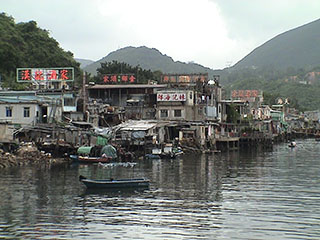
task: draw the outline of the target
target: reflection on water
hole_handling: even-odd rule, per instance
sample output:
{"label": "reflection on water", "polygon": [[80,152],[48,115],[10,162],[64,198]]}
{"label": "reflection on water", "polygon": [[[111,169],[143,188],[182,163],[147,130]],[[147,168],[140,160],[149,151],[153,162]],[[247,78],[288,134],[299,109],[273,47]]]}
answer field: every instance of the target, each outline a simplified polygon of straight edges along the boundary
{"label": "reflection on water", "polygon": [[[292,149],[283,144],[275,146],[273,150],[268,152],[248,151],[223,153],[214,155],[190,155],[171,160],[148,160],[138,161],[134,167],[117,166],[107,169],[97,165],[74,165],[50,169],[40,169],[31,167],[0,170],[0,238],[15,239],[176,239],[320,239],[320,205],[318,198],[320,192],[319,161],[320,143],[310,139],[297,142],[297,147]],[[78,180],[79,174],[92,178],[108,178],[147,177],[151,180],[150,189],[138,190],[88,191]]]}

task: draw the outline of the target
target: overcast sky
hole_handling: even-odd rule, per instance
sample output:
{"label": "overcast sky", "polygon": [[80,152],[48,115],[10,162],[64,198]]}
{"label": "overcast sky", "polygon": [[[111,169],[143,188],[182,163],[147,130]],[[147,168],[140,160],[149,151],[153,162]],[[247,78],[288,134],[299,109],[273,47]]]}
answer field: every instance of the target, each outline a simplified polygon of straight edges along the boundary
{"label": "overcast sky", "polygon": [[320,18],[320,0],[314,0],[53,0],[0,0],[0,12],[4,12],[13,17],[17,23],[35,20],[40,28],[48,30],[51,36],[58,41],[64,50],[73,52],[75,57],[97,61],[113,51],[127,46],[156,48],[162,53],[171,57],[176,61],[188,62],[192,61],[213,69],[221,69],[229,65],[233,65],[259,46],[277,35]]}

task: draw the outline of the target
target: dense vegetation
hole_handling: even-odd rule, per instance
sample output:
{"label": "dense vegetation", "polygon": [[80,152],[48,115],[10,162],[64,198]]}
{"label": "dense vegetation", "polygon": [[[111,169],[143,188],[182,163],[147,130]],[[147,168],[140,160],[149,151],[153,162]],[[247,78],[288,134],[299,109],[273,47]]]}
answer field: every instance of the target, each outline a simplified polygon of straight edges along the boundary
{"label": "dense vegetation", "polygon": [[320,72],[320,67],[316,67],[312,69],[296,69],[291,68],[284,71],[268,69],[247,69],[231,71],[226,71],[222,76],[222,81],[227,92],[228,95],[232,89],[256,89],[264,91],[264,95],[265,103],[269,105],[276,104],[276,99],[280,97],[283,98],[289,98],[290,106],[296,108],[302,111],[307,110],[315,110],[320,108],[320,74],[311,79],[307,73],[313,72],[317,73]]}
{"label": "dense vegetation", "polygon": [[152,72],[151,70],[147,70],[143,69],[139,66],[137,66],[133,67],[126,63],[121,63],[116,61],[112,61],[112,62],[101,63],[101,67],[97,69],[97,76],[94,77],[94,81],[97,83],[102,83],[103,77],[104,75],[109,74],[134,74],[137,80],[137,83],[147,83],[149,79],[150,80],[155,80],[159,81],[161,76],[161,72],[160,71],[156,71]]}
{"label": "dense vegetation", "polygon": [[116,61],[119,62],[124,62],[132,66],[138,66],[143,69],[147,69],[153,71],[161,71],[164,73],[204,73],[208,72],[212,77],[214,71],[213,70],[194,63],[190,63],[176,62],[170,57],[162,54],[159,50],[142,46],[143,47],[126,47],[110,53],[105,57],[100,60],[89,65],[84,68],[84,70],[94,75],[96,74],[96,70],[99,68],[101,63]]}
{"label": "dense vegetation", "polygon": [[310,80],[307,73],[314,72],[320,72],[320,19],[310,23],[283,33],[273,38],[257,48],[231,68],[223,70],[221,74],[221,82],[225,88],[229,90],[236,89],[257,89],[265,91],[265,102],[270,105],[275,104],[275,101],[278,97],[290,99],[290,105],[301,110],[315,110],[320,108],[320,80],[319,76],[315,76],[315,78]]}
{"label": "dense vegetation", "polygon": [[35,21],[31,21],[24,23],[20,23],[16,24],[13,18],[4,13],[0,13],[0,73],[2,81],[1,80],[2,87],[14,89],[21,89],[26,87],[16,82],[16,69],[22,67],[39,68],[62,67],[75,67],[75,79],[80,80],[80,71],[79,64],[75,61],[71,52],[67,52],[62,49],[57,41],[49,36],[49,32],[46,30],[40,29]]}

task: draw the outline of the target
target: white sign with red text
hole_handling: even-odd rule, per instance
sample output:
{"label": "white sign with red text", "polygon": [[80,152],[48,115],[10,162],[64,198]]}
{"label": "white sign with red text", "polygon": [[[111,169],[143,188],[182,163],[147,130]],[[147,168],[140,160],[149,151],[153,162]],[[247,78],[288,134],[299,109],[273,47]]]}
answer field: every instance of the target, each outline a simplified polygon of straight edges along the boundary
{"label": "white sign with red text", "polygon": [[157,96],[157,101],[186,101],[186,93],[158,93]]}

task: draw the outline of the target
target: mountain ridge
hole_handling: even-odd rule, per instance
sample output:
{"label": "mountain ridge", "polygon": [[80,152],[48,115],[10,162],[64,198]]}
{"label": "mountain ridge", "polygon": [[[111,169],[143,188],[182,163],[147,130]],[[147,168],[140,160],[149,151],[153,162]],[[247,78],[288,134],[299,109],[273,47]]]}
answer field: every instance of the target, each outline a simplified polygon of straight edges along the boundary
{"label": "mountain ridge", "polygon": [[96,69],[100,67],[100,63],[105,62],[111,62],[113,61],[124,62],[132,66],[139,66],[144,69],[149,70],[156,71],[160,70],[164,73],[207,73],[212,76],[215,72],[209,68],[196,63],[186,63],[179,61],[175,61],[170,57],[166,55],[161,53],[158,49],[154,48],[149,48],[145,46],[135,47],[129,46],[117,50],[110,53],[106,56],[95,62],[83,68],[86,71],[94,75],[96,74]]}
{"label": "mountain ridge", "polygon": [[260,68],[265,67],[278,69],[308,67],[312,67],[319,65],[320,53],[320,19],[311,22],[284,32],[272,38],[256,48],[232,67],[233,70],[237,70],[243,68]]}
{"label": "mountain ridge", "polygon": [[87,66],[95,62],[95,61],[89,59],[75,58],[74,57],[75,61],[78,61],[76,62],[80,63],[80,68],[82,69]]}

